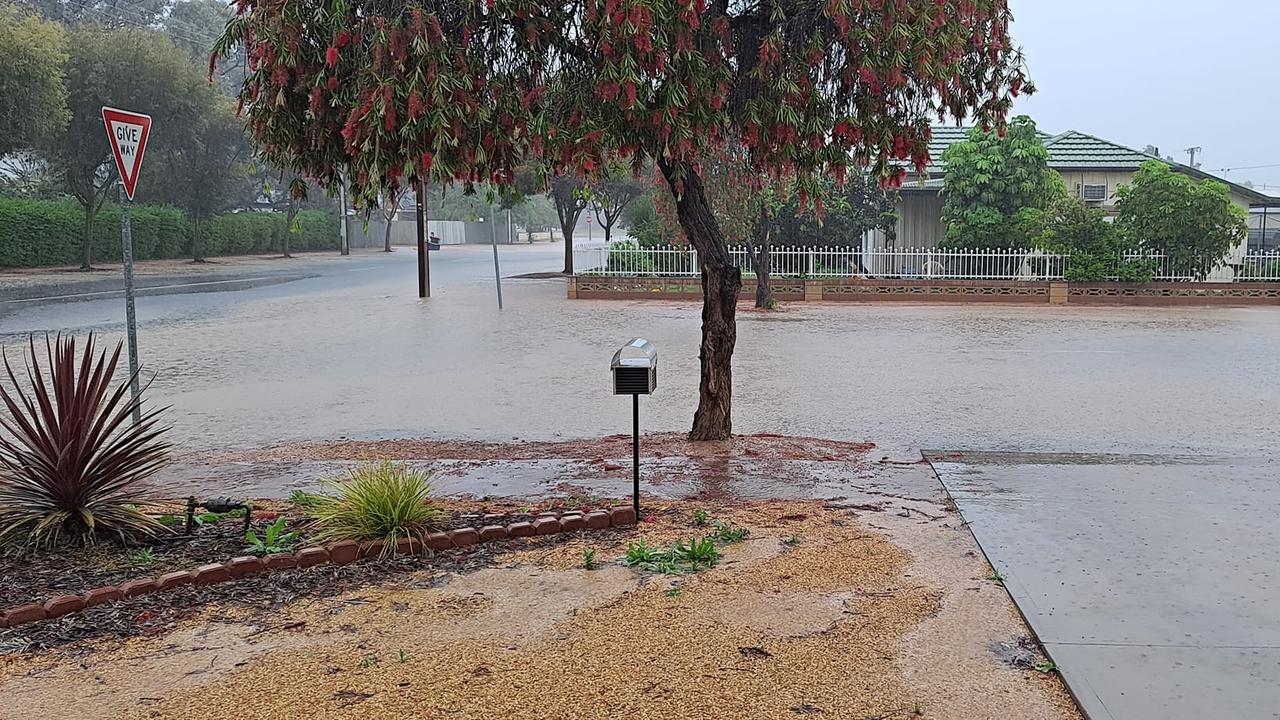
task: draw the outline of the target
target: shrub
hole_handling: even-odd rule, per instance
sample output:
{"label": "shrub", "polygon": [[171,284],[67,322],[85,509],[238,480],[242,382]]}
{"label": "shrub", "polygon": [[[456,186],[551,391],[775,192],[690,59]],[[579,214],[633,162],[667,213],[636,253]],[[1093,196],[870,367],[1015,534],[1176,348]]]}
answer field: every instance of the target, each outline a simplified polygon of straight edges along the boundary
{"label": "shrub", "polygon": [[118,342],[108,359],[107,352],[95,353],[94,337],[90,335],[78,360],[75,338],[59,336],[53,343],[46,335],[47,380],[33,338],[29,340],[26,383],[20,385],[6,355],[2,356],[11,389],[0,386],[0,396],[9,414],[0,416],[0,541],[39,546],[54,545],[67,538],[89,542],[106,533],[125,539],[134,534],[155,534],[165,527],[136,507],[149,499],[139,484],[165,464],[170,445],[161,439],[167,428],[158,424],[163,408],[143,412],[139,423],[128,422],[141,397],[127,400],[129,380],[110,388],[122,347]]}
{"label": "shrub", "polygon": [[318,496],[308,510],[309,515],[318,523],[319,531],[315,538],[321,542],[335,540],[384,540],[387,544],[386,553],[393,552],[395,543],[402,538],[421,538],[441,525],[444,512],[429,501],[432,490],[429,474],[404,465],[386,461],[376,464],[368,464],[349,470],[346,477],[326,480],[325,484],[334,493]]}
{"label": "shrub", "polygon": [[608,271],[653,274],[656,270],[651,254],[640,250],[639,246],[633,241],[613,241],[610,246],[607,267]]}
{"label": "shrub", "polygon": [[1066,280],[1074,282],[1101,282],[1112,278],[1129,282],[1150,282],[1155,270],[1154,260],[1146,259],[1126,260],[1127,240],[1114,224],[1108,221],[1102,210],[1087,207],[1082,200],[1075,198],[1064,198],[1054,203],[1049,214],[1043,244],[1052,251],[1071,255],[1063,274]]}
{"label": "shrub", "polygon": [[[79,262],[84,216],[78,204],[68,200],[59,201],[0,198],[0,267],[30,267],[75,264]],[[218,216],[202,222],[206,256],[273,253],[281,251],[286,230],[285,213],[243,212]],[[180,210],[166,206],[136,205],[130,210],[135,259],[144,260],[190,256],[193,230],[190,222]],[[336,250],[340,242],[337,213],[320,210],[302,210],[296,217],[295,232],[289,237],[290,251]],[[101,262],[117,262],[121,259],[120,206],[112,204],[104,207],[95,220],[93,232],[93,258]]]}

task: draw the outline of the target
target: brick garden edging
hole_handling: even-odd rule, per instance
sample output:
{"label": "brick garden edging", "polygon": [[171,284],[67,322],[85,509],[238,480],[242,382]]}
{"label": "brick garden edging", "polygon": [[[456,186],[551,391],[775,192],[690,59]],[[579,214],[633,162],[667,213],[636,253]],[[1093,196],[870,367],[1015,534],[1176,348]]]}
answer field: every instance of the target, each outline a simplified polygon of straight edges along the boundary
{"label": "brick garden edging", "polygon": [[[100,587],[79,595],[61,595],[41,603],[33,603],[9,608],[0,612],[0,629],[16,627],[38,621],[57,618],[105,603],[157,592],[183,585],[211,585],[267,571],[312,567],[321,564],[347,565],[362,559],[381,556],[385,549],[384,541],[365,542],[341,541],[322,547],[308,547],[293,553],[237,557],[222,563],[211,563],[187,570],[171,572],[157,577],[148,577],[129,580],[117,586]],[[539,517],[532,522],[519,522],[508,525],[489,525],[479,528],[464,528],[429,534],[423,542],[415,538],[402,539],[396,543],[396,554],[419,554],[425,550],[436,551],[473,546],[480,543],[513,538],[550,535],[565,532],[636,525],[637,520],[634,510],[628,506],[606,510]]]}

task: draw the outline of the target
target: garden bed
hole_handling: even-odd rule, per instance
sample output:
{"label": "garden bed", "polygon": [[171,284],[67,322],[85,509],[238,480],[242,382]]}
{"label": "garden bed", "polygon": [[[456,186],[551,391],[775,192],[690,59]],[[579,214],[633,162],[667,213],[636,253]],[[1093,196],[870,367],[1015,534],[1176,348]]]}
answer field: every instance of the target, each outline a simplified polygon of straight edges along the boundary
{"label": "garden bed", "polygon": [[[0,653],[51,647],[74,640],[107,635],[121,637],[156,633],[210,603],[227,603],[247,608],[265,609],[303,597],[322,597],[340,593],[355,585],[429,568],[445,573],[467,571],[488,563],[502,545],[490,543],[426,555],[413,554],[366,558],[358,564],[290,569],[251,575],[212,585],[184,585],[166,589],[163,593],[133,597],[89,608],[83,611],[0,632]],[[242,515],[231,513],[199,522],[191,536],[174,535],[131,546],[112,543],[83,547],[24,551],[12,550],[0,556],[0,574],[6,581],[0,588],[0,611],[65,595],[81,595],[94,588],[117,587],[131,580],[195,568],[249,554]],[[438,531],[529,523],[545,512],[567,509],[563,498],[534,506],[512,502],[443,502],[444,515]],[[250,529],[264,537],[268,525],[283,518],[288,531],[300,533],[290,547],[307,547],[311,526],[303,508],[295,503],[260,501],[256,506]],[[576,498],[573,510],[589,510],[591,506]]]}

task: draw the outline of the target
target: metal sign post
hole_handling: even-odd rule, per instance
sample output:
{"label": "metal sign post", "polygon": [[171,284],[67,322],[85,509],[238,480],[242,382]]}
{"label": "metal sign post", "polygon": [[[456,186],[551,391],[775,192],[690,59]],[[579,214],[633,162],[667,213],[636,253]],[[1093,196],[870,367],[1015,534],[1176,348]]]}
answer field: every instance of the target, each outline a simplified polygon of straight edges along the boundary
{"label": "metal sign post", "polygon": [[120,197],[122,208],[122,252],[125,289],[128,356],[131,379],[131,396],[134,402],[133,413],[133,424],[138,425],[141,421],[141,409],[138,400],[140,393],[140,380],[136,323],[133,266],[133,255],[130,210],[132,203],[122,184],[120,188]]}
{"label": "metal sign post", "polygon": [[134,289],[130,208],[140,173],[140,169],[151,125],[151,116],[103,106],[101,113],[121,183],[122,225],[122,257],[125,287],[127,339],[131,380],[132,418],[135,426],[141,422],[140,385]]}
{"label": "metal sign post", "polygon": [[497,292],[497,299],[499,310],[503,309],[502,293],[499,262],[497,243],[497,230],[494,210],[492,205],[490,205],[490,215],[492,246],[495,272],[495,280]]}

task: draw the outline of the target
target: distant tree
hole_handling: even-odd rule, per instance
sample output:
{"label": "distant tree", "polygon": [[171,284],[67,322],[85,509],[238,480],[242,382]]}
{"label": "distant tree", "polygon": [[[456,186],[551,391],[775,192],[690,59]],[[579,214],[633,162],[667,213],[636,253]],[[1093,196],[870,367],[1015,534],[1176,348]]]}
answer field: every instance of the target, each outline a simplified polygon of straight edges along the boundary
{"label": "distant tree", "polygon": [[158,29],[173,0],[26,0],[47,18],[62,23],[68,27],[85,24],[96,25],[109,29],[133,28]]}
{"label": "distant tree", "polygon": [[191,221],[193,262],[205,263],[204,232],[206,222],[214,216],[243,203],[249,176],[246,166],[250,151],[248,139],[235,112],[234,103],[211,87],[198,84],[186,99],[194,104],[190,109],[192,116],[181,140],[163,143],[147,153],[149,181],[145,197],[150,200],[159,200],[182,208]]}
{"label": "distant tree", "polygon": [[101,117],[101,107],[108,106],[149,113],[154,119],[139,186],[148,192],[146,175],[152,153],[163,153],[165,148],[188,142],[194,126],[204,81],[200,73],[173,43],[161,33],[131,28],[112,30],[90,25],[73,27],[69,33],[69,56],[64,72],[68,87],[69,124],[52,143],[45,154],[69,192],[83,207],[82,269],[91,269],[93,228],[98,212],[116,187],[116,172]]}
{"label": "distant tree", "polygon": [[655,207],[655,193],[649,192],[628,206],[622,213],[622,224],[627,228],[629,236],[636,241],[639,246],[655,246],[663,241],[663,232],[662,225]]}
{"label": "distant tree", "polygon": [[380,208],[380,215],[384,222],[384,252],[392,252],[392,233],[393,223],[400,209],[401,198],[406,189],[399,189],[388,192]]}
{"label": "distant tree", "polygon": [[[178,47],[185,51],[198,66],[209,62],[213,44],[225,28],[226,23],[234,17],[234,6],[222,0],[176,0],[163,20],[163,29]],[[242,84],[248,72],[248,62],[241,46],[209,67],[210,77],[224,93],[234,96]]]}
{"label": "distant tree", "polygon": [[600,226],[603,231],[606,244],[611,242],[613,228],[618,222],[623,212],[629,205],[648,191],[649,184],[633,175],[625,168],[615,168],[610,174],[592,183],[589,189],[589,201]]}
{"label": "distant tree", "polygon": [[1012,232],[1019,226],[1012,220],[1025,210],[1041,212],[1067,191],[1060,175],[1048,166],[1049,155],[1032,120],[1024,115],[1012,119],[1003,133],[974,128],[966,140],[949,146],[942,158],[945,168],[944,204],[942,218],[947,227],[944,244],[948,247],[972,249],[1029,247],[1037,239]]}
{"label": "distant tree", "polygon": [[573,175],[561,174],[549,177],[547,197],[553,204],[557,215],[564,243],[564,273],[570,276],[574,271],[574,258],[573,254],[574,234],[580,216],[589,204],[584,184]]}
{"label": "distant tree", "polygon": [[1131,242],[1146,250],[1166,254],[1169,269],[1175,274],[1189,276],[1202,280],[1225,263],[1228,253],[1248,239],[1247,212],[1232,203],[1228,186],[1213,179],[1195,180],[1174,170],[1166,163],[1153,160],[1142,165],[1129,185],[1120,187],[1117,192],[1118,224]]}
{"label": "distant tree", "polygon": [[63,69],[67,59],[67,39],[63,28],[56,23],[43,20],[13,5],[0,2],[0,156],[45,144],[65,127],[69,119]]}

